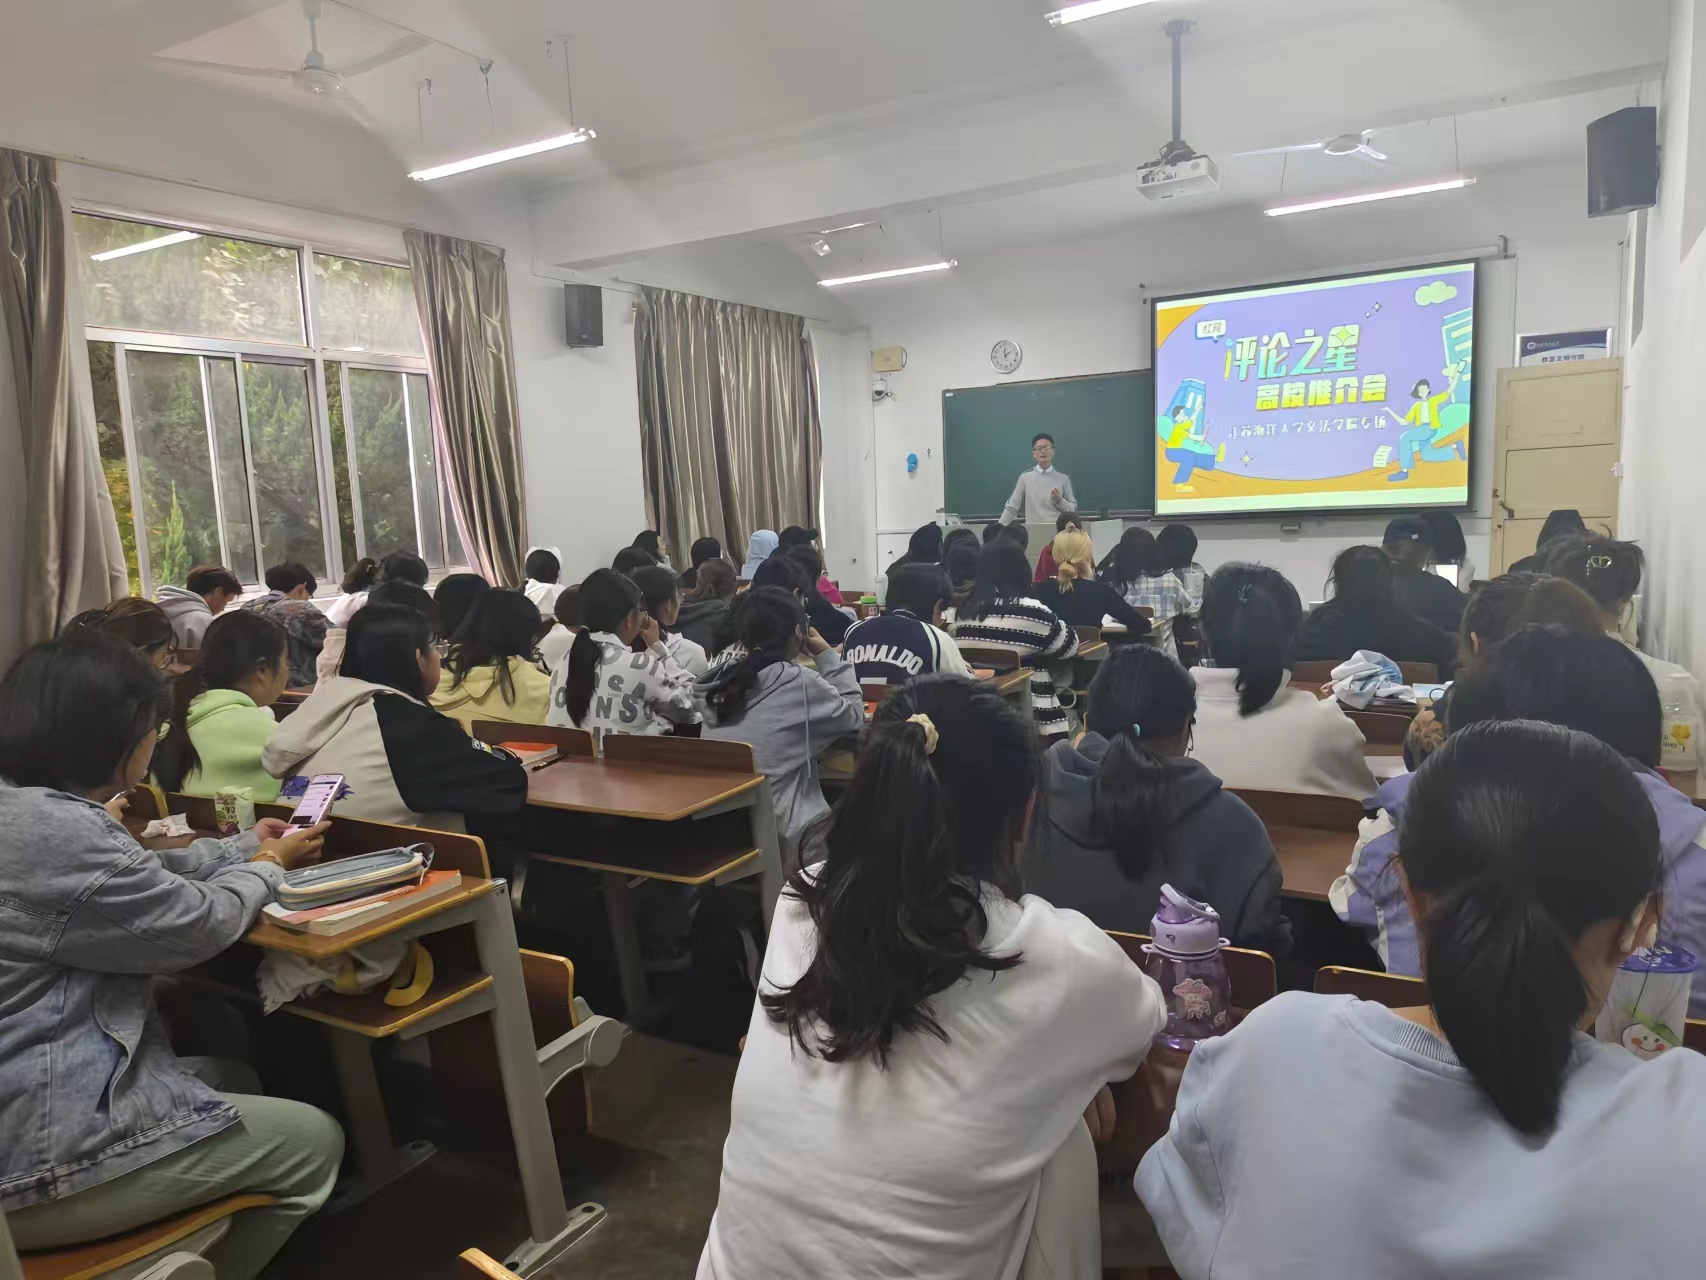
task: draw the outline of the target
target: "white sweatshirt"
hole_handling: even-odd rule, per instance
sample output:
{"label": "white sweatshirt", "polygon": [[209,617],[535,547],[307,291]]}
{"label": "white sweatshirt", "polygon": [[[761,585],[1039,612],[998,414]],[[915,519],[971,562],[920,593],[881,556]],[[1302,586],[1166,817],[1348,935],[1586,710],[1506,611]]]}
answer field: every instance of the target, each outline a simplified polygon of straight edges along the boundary
{"label": "white sweatshirt", "polygon": [[1198,702],[1192,753],[1229,787],[1346,796],[1362,801],[1373,794],[1378,785],[1363,754],[1365,738],[1334,700],[1318,700],[1313,693],[1283,683],[1267,705],[1248,717],[1240,716],[1236,669],[1193,667]]}

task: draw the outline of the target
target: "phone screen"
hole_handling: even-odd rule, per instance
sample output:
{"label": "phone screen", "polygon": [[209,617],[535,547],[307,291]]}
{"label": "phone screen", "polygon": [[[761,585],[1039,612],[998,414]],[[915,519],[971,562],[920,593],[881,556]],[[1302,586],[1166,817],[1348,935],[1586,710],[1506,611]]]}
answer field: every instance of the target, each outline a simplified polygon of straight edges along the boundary
{"label": "phone screen", "polygon": [[344,782],[344,774],[322,774],[313,776],[307,789],[293,812],[288,830],[293,831],[312,826],[320,822],[329,810]]}

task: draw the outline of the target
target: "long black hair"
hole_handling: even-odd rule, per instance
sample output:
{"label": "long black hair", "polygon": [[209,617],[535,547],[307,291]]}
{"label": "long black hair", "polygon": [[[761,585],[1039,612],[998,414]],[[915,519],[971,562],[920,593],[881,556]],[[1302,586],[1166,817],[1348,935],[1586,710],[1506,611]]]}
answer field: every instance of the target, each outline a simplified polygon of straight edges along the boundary
{"label": "long black hair", "polygon": [[661,563],[663,559],[663,553],[661,547],[661,538],[658,531],[648,528],[637,534],[630,545],[635,548],[643,549],[653,557],[654,561]]}
{"label": "long black hair", "polygon": [[905,555],[908,563],[940,563],[943,549],[943,532],[939,524],[931,523],[920,527],[910,535],[907,551]]}
{"label": "long black hair", "polygon": [[961,619],[979,620],[987,616],[1004,601],[1028,596],[1032,589],[1032,571],[1024,551],[1014,540],[1000,537],[984,546],[980,556],[977,573],[971,594],[960,614]]}
{"label": "long black hair", "polygon": [[429,578],[429,569],[423,558],[415,552],[399,548],[387,554],[380,562],[377,577],[377,582],[406,582],[424,589]]}
{"label": "long black hair", "polygon": [[287,633],[281,624],[262,614],[245,610],[227,610],[214,618],[205,632],[196,666],[173,680],[170,727],[159,746],[153,771],[165,791],[179,791],[188,775],[200,768],[201,760],[188,731],[189,709],[195,698],[211,689],[233,689],[246,678],[262,670],[276,670],[287,661]]}
{"label": "long black hair", "polygon": [[809,544],[799,544],[781,553],[794,561],[801,569],[804,582],[803,592],[808,605],[823,605],[828,604],[817,586],[825,571],[822,558],[815,548]]}
{"label": "long black hair", "polygon": [[1458,633],[1460,678],[1481,652],[1489,649],[1522,626],[1533,622],[1554,624],[1586,636],[1603,633],[1604,619],[1596,602],[1578,587],[1564,579],[1531,572],[1511,572],[1477,585],[1468,597]]}
{"label": "long black hair", "polygon": [[1237,669],[1241,716],[1250,716],[1268,705],[1286,678],[1302,614],[1301,600],[1292,584],[1274,568],[1258,564],[1232,563],[1221,566],[1207,581],[1199,617],[1203,639],[1217,667]]}
{"label": "long black hair", "polygon": [[1604,921],[1627,921],[1661,885],[1658,820],[1639,783],[1612,748],[1586,734],[1530,721],[1484,724],[1456,733],[1422,765],[1408,794],[1399,829],[1399,860],[1418,903],[1421,952],[1435,1018],[1456,1055],[1506,1122],[1526,1136],[1542,1137],[1555,1126],[1575,1029],[1589,1007],[1590,995],[1571,948],[1588,928]]}
{"label": "long black hair", "polygon": [[1339,553],[1333,561],[1330,580],[1333,590],[1333,598],[1341,608],[1363,612],[1380,612],[1398,609],[1394,589],[1396,570],[1392,561],[1381,548],[1370,546],[1352,546]]}
{"label": "long black hair", "polygon": [[681,598],[681,589],[677,577],[659,564],[633,571],[631,579],[641,592],[643,605],[649,614],[661,622],[661,612],[670,602]]}
{"label": "long black hair", "polygon": [[430,609],[426,612],[400,604],[371,602],[350,618],[339,675],[387,687],[424,702],[432,691],[425,688],[418,658],[432,650],[437,638],[431,615]]}
{"label": "long black hair", "polygon": [[[802,1051],[833,1063],[869,1057],[886,1067],[899,1035],[920,1032],[947,1039],[928,1002],[971,971],[998,972],[1020,964],[1020,954],[991,954],[982,946],[988,919],[979,894],[985,882],[1014,898],[1019,893],[1016,859],[1037,774],[1033,728],[993,689],[952,676],[930,675],[910,682],[884,700],[866,734],[852,784],[825,823],[826,859],[809,874],[796,871],[789,884],[811,915],[817,936],[812,961],[792,987],[759,997],[769,1020],[785,1027]],[[910,720],[925,715],[931,727]]]}
{"label": "long black hair", "polygon": [[1461,564],[1467,554],[1466,541],[1458,518],[1452,512],[1440,510],[1430,510],[1420,513],[1420,517],[1429,527],[1435,561],[1444,564]]}
{"label": "long black hair", "polygon": [[797,559],[787,552],[778,551],[773,553],[755,568],[751,581],[752,587],[773,586],[797,593],[804,599],[809,585],[806,570]]}
{"label": "long black hair", "polygon": [[1184,570],[1193,563],[1199,545],[1197,536],[1190,526],[1176,523],[1164,526],[1155,536],[1156,545],[1166,567],[1170,570]]}
{"label": "long black hair", "polygon": [[21,787],[40,787],[84,796],[110,784],[126,760],[169,713],[170,701],[165,681],[143,653],[115,634],[96,629],[35,645],[19,656],[0,681],[0,776]]}
{"label": "long black hair", "polygon": [[806,632],[806,609],[791,591],[775,586],[753,586],[736,605],[733,620],[734,637],[748,652],[706,696],[706,704],[715,714],[719,724],[736,724],[744,717],[751,695],[757,690],[759,674],[770,666],[791,660],[799,651]]}
{"label": "long black hair", "polygon": [[611,567],[613,571],[627,575],[638,569],[653,566],[661,563],[659,558],[641,546],[635,545],[621,549],[613,559]]}
{"label": "long black hair", "polygon": [[1184,668],[1167,653],[1145,644],[1117,647],[1102,665],[1091,685],[1085,728],[1104,737],[1109,744],[1092,787],[1093,820],[1103,846],[1112,849],[1123,872],[1132,879],[1142,879],[1164,850],[1167,833],[1177,818],[1177,800],[1159,743],[1176,741],[1186,733],[1196,716],[1195,684]]}
{"label": "long black hair", "polygon": [[469,572],[449,575],[439,583],[433,595],[437,616],[439,633],[447,640],[454,641],[462,624],[479,598],[491,589],[490,583],[482,576],[476,573]]}
{"label": "long black hair", "polygon": [[70,638],[95,632],[113,634],[152,661],[164,662],[176,650],[175,633],[169,618],[156,603],[137,597],[120,597],[101,609],[88,610],[72,618],[61,631],[61,638]]}
{"label": "long black hair", "polygon": [[1143,527],[1132,527],[1125,530],[1112,552],[1105,559],[1099,572],[1117,591],[1148,578],[1160,577],[1168,572],[1168,566],[1153,534]]}
{"label": "long black hair", "polygon": [[581,585],[579,595],[580,625],[569,651],[564,681],[560,696],[572,722],[578,726],[586,719],[597,685],[597,674],[601,653],[600,644],[591,637],[594,632],[615,634],[631,615],[643,607],[643,598],[639,588],[625,575],[609,569],[599,569],[590,574]]}
{"label": "long black hair", "polygon": [[516,698],[510,663],[512,657],[535,662],[536,639],[541,620],[537,606],[522,592],[504,589],[491,589],[479,595],[460,627],[445,664],[451,676],[451,688],[461,685],[472,671],[489,665],[495,669],[495,681],[507,705],[514,705]]}
{"label": "long black hair", "polygon": [[1662,704],[1653,677],[1634,652],[1610,635],[1574,633],[1560,626],[1532,625],[1522,627],[1480,656],[1468,674],[1454,684],[1447,714],[1450,730],[1485,721],[1523,719],[1557,724],[1590,734],[1632,760],[1653,769],[1659,765],[1663,730]]}

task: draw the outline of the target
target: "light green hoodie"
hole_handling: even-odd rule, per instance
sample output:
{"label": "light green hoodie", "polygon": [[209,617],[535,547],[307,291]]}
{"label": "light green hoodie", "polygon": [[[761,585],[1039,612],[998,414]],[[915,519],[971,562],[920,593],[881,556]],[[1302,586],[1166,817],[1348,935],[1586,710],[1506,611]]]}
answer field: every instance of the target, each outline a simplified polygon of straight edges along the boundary
{"label": "light green hoodie", "polygon": [[281,781],[268,774],[261,764],[262,750],[277,724],[271,709],[259,708],[245,693],[231,689],[212,689],[197,696],[188,707],[188,733],[200,759],[200,767],[189,774],[184,783],[185,793],[205,795],[247,787],[255,803],[276,801]]}

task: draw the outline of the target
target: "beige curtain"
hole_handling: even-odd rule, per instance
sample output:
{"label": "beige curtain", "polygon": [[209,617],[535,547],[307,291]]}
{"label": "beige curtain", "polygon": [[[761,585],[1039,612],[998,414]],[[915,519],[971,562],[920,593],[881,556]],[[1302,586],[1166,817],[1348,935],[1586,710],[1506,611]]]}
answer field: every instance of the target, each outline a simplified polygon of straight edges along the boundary
{"label": "beige curtain", "polygon": [[683,563],[694,538],[715,535],[738,564],[753,530],[797,524],[818,528],[821,465],[821,430],[815,367],[803,317],[666,290],[643,287],[635,335],[648,516],[664,537],[676,563]]}
{"label": "beige curtain", "polygon": [[92,401],[86,382],[80,393],[74,377],[76,346],[84,341],[78,316],[76,265],[70,253],[69,216],[60,199],[55,160],[0,148],[0,306],[9,352],[26,486],[22,555],[22,592],[18,639],[24,645],[51,637],[71,616],[127,593],[127,574],[114,511],[101,465]]}
{"label": "beige curtain", "polygon": [[452,505],[463,545],[474,568],[496,585],[520,587],[526,548],[526,520],[522,489],[518,408],[507,280],[502,251],[481,244],[409,229],[405,238],[416,300],[430,365],[435,428],[445,452]]}

